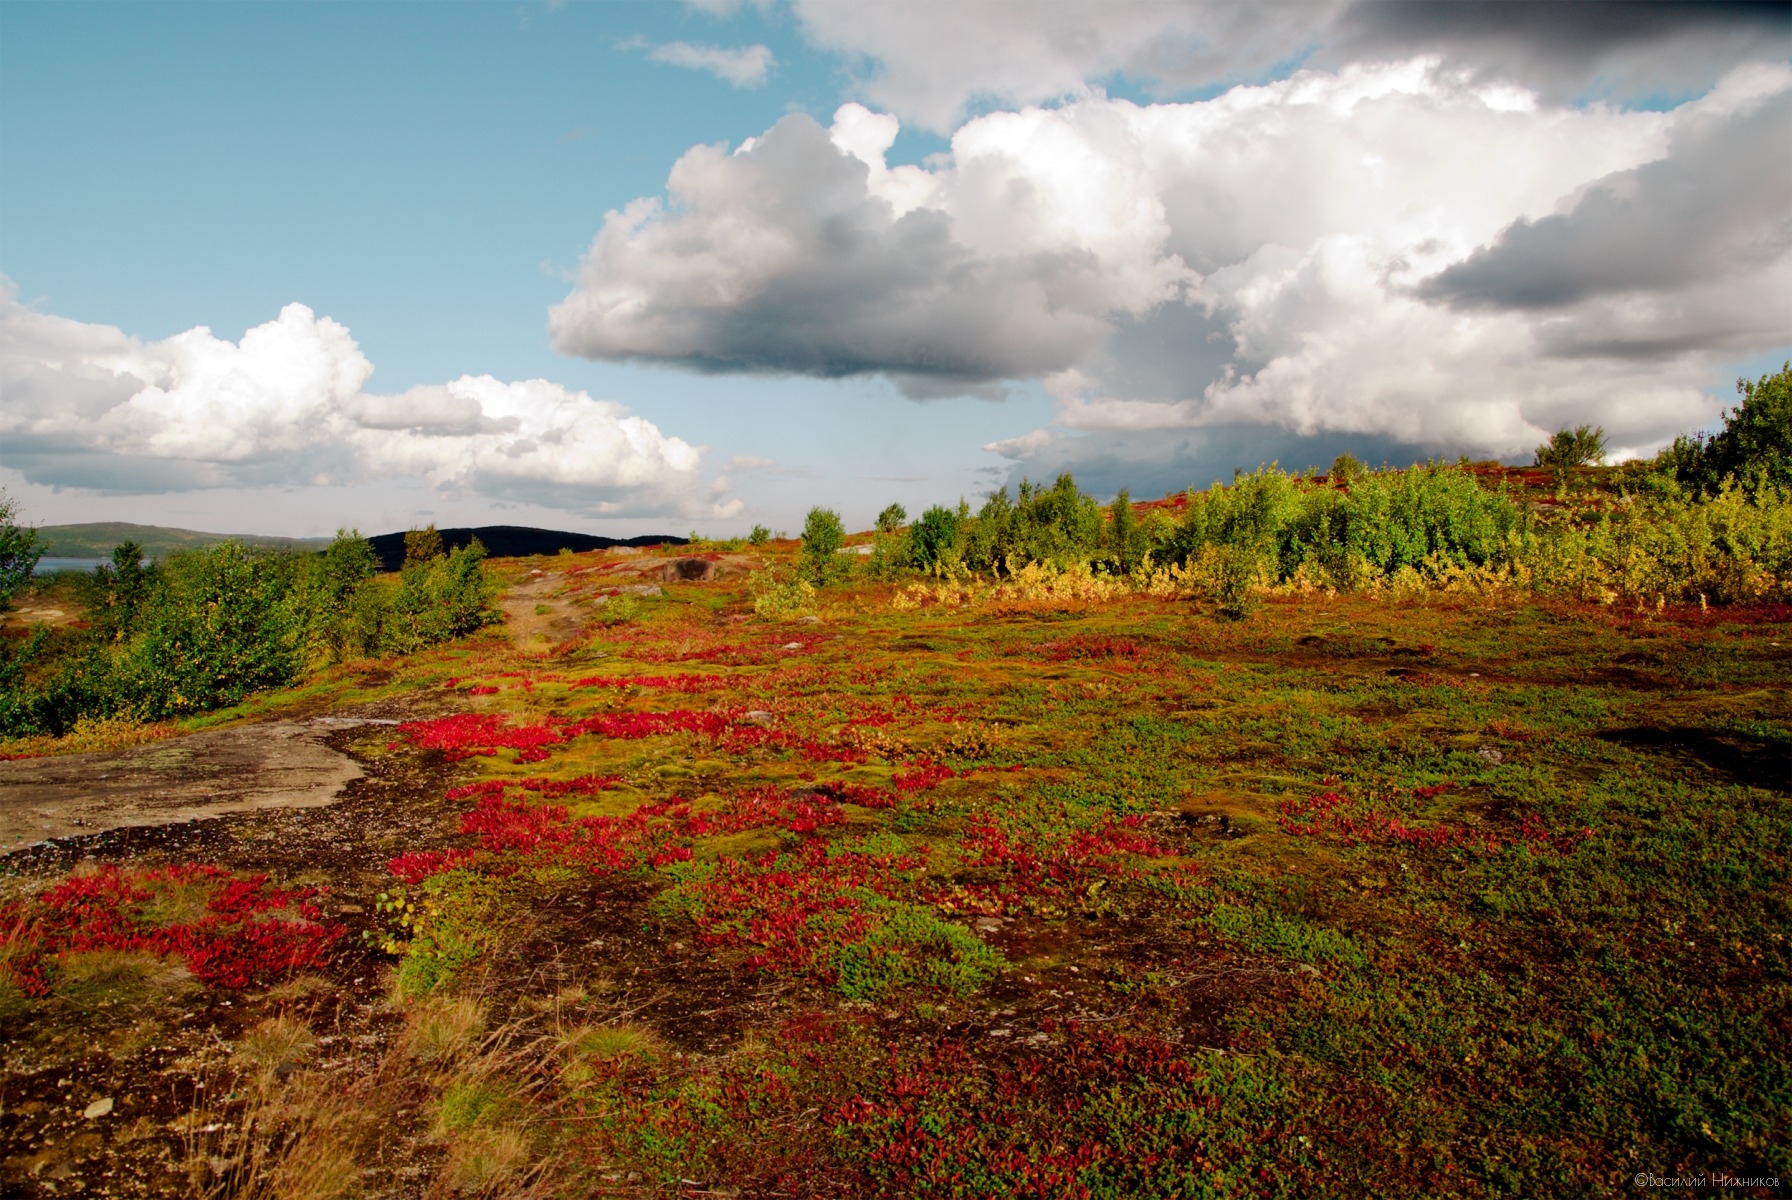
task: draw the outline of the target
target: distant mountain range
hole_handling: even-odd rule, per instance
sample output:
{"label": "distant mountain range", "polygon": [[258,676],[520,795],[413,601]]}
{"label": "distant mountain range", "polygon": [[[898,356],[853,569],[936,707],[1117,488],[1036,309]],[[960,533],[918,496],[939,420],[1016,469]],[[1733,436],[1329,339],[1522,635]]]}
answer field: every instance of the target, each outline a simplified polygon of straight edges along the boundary
{"label": "distant mountain range", "polygon": [[[484,527],[438,529],[445,548],[451,550],[467,546],[475,535],[492,558],[556,554],[563,548],[575,552],[621,547],[633,547],[664,544],[685,545],[687,538],[668,535],[647,535],[624,539],[517,526],[488,526]],[[396,532],[368,538],[380,560],[382,571],[396,571],[404,559],[404,532]]]}
{"label": "distant mountain range", "polygon": [[242,534],[236,535],[204,532],[178,528],[115,522],[97,522],[80,524],[39,526],[37,531],[45,546],[45,556],[60,558],[109,558],[114,548],[126,540],[135,541],[149,557],[162,557],[180,550],[200,549],[234,539],[252,547],[309,551],[320,550],[329,544],[331,538],[289,538]]}
{"label": "distant mountain range", "polygon": [[[200,549],[233,540],[255,548],[318,551],[329,545],[331,538],[289,538],[243,534],[233,535],[121,522],[102,522],[38,527],[47,558],[109,558],[114,547],[127,540],[135,541],[149,557],[158,558],[181,550]],[[684,545],[687,539],[670,535],[647,535],[622,539],[555,530],[501,525],[437,530],[448,550],[466,546],[475,535],[493,558],[556,554],[563,548],[574,552],[661,544]],[[404,531],[369,537],[384,571],[398,570],[404,559]]]}

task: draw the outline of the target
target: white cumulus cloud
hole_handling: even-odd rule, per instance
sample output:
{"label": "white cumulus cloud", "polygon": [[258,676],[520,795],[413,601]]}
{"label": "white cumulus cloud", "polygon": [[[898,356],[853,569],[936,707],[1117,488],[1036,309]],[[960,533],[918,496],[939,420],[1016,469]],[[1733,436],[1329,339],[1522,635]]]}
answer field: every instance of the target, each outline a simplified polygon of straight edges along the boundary
{"label": "white cumulus cloud", "polygon": [[[1785,64],[1740,66],[1704,96],[1667,111],[1566,105],[1423,58],[1298,73],[1194,103],[1142,105],[1095,95],[1058,107],[994,112],[959,127],[946,154],[919,166],[887,164],[897,118],[848,103],[827,129],[799,114],[737,148],[697,146],[672,168],[665,197],[645,197],[606,217],[574,290],[550,315],[556,345],[568,353],[696,368],[832,376],[884,373],[915,397],[1001,388],[1005,380],[1042,379],[1060,404],[1055,430],[1152,438],[1159,430],[1255,427],[1484,455],[1520,455],[1565,423],[1604,423],[1614,445],[1642,448],[1713,419],[1717,365],[1792,340],[1792,241],[1783,140],[1792,76]],[[1062,433],[1000,442],[1000,452],[1039,460]]]}
{"label": "white cumulus cloud", "polygon": [[202,327],[150,343],[108,326],[83,323],[36,311],[18,301],[9,282],[0,283],[0,435],[7,463],[33,482],[115,491],[160,492],[231,486],[336,484],[410,476],[457,492],[531,501],[591,514],[664,513],[719,516],[710,500],[697,501],[702,452],[621,406],[542,379],[510,382],[474,375],[389,396],[365,391],[374,368],[344,326],[295,302],[233,343]]}

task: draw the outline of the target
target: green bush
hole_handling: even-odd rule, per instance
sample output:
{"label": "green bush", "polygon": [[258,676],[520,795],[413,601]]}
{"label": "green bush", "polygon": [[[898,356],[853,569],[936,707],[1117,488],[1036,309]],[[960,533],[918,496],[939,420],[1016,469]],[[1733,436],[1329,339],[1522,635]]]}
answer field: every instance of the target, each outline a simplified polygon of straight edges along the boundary
{"label": "green bush", "polygon": [[752,546],[759,547],[764,545],[771,539],[771,531],[761,524],[755,524],[748,535],[747,540]]}
{"label": "green bush", "polygon": [[757,615],[770,620],[794,620],[801,617],[815,615],[816,588],[801,575],[782,582],[770,568],[749,575],[749,589],[754,598],[754,608]]}
{"label": "green bush", "polygon": [[1334,486],[1347,487],[1368,473],[1368,467],[1354,456],[1347,452],[1336,456],[1329,468],[1327,474],[1327,481]]}
{"label": "green bush", "polygon": [[1120,574],[1130,574],[1143,564],[1149,548],[1146,537],[1135,518],[1129,492],[1121,490],[1110,508],[1110,519],[1107,531],[1108,561],[1110,569]]}
{"label": "green bush", "polygon": [[1550,441],[1538,446],[1535,451],[1535,466],[1561,469],[1593,465],[1603,462],[1606,451],[1604,431],[1602,427],[1581,425],[1571,430],[1564,429],[1552,435]]}
{"label": "green bush", "polygon": [[17,504],[12,498],[0,491],[0,611],[8,610],[12,597],[30,578],[43,552],[43,547],[35,529],[17,524]]}
{"label": "green bush", "polygon": [[1777,373],[1752,382],[1739,378],[1736,390],[1744,397],[1741,405],[1725,414],[1724,428],[1712,438],[1681,436],[1656,461],[1691,491],[1708,495],[1718,492],[1726,479],[1734,479],[1739,487],[1751,494],[1764,488],[1792,489],[1792,363],[1788,363]]}
{"label": "green bush", "polygon": [[339,530],[329,547],[309,561],[300,601],[306,618],[310,656],[320,662],[342,661],[379,651],[385,640],[387,602],[384,590],[377,582],[378,559],[370,543],[355,530]]}
{"label": "green bush", "polygon": [[1730,478],[1710,498],[1681,494],[1635,499],[1632,503],[1575,519],[1573,514],[1524,539],[1520,559],[1537,587],[1595,601],[1633,600],[1744,603],[1792,598],[1792,490],[1768,486],[1751,495]]}
{"label": "green bush", "polygon": [[112,660],[113,692],[120,707],[146,719],[160,719],[236,704],[252,691],[289,684],[305,665],[305,628],[296,598],[295,578],[302,569],[296,556],[276,554],[254,555],[233,541],[208,550],[174,555],[161,565],[161,584],[143,607],[131,637]]}
{"label": "green bush", "polygon": [[110,563],[99,566],[87,580],[84,590],[91,626],[106,641],[119,642],[129,636],[157,584],[158,574],[154,564],[144,567],[142,549],[136,542],[128,540],[114,548]]}
{"label": "green bush", "polygon": [[880,512],[876,520],[876,527],[879,532],[886,533],[894,532],[907,522],[907,510],[899,503],[892,503]]}
{"label": "green bush", "polygon": [[1103,514],[1095,499],[1081,492],[1070,473],[1060,475],[1051,488],[1038,487],[1023,479],[1014,501],[1010,501],[1005,487],[990,495],[964,542],[964,564],[975,570],[1005,570],[1010,562],[1017,568],[1031,562],[1048,563],[1061,567],[1091,561],[1101,554],[1104,531]]}
{"label": "green bush", "polygon": [[1200,556],[1207,545],[1242,550],[1252,557],[1252,566],[1227,558],[1227,579],[1261,567],[1273,582],[1286,582],[1303,570],[1344,590],[1359,587],[1369,579],[1401,571],[1495,565],[1511,558],[1514,537],[1528,525],[1523,508],[1504,493],[1486,490],[1466,470],[1442,465],[1363,474],[1347,489],[1317,487],[1271,466],[1190,496],[1184,516],[1168,539],[1154,549],[1160,559],[1184,564]]}
{"label": "green bush", "polygon": [[476,537],[469,545],[424,561],[406,563],[402,570],[400,585],[386,620],[381,642],[387,652],[408,653],[458,637],[502,620],[502,615],[490,606],[498,587],[482,569],[486,551]]}
{"label": "green bush", "polygon": [[911,565],[926,570],[955,562],[958,556],[958,542],[960,531],[960,517],[955,511],[934,504],[910,528],[908,538],[908,557]]}
{"label": "green bush", "polygon": [[0,735],[13,737],[44,733],[61,736],[83,719],[125,715],[150,720],[182,716],[240,703],[250,692],[292,684],[310,667],[369,653],[411,651],[457,637],[500,618],[489,604],[496,587],[484,572],[479,543],[446,555],[423,557],[407,566],[396,589],[374,576],[376,559],[367,540],[348,530],[319,555],[250,552],[236,542],[179,554],[145,569],[138,548],[125,542],[84,587],[93,628],[37,634],[25,647],[0,657]]}
{"label": "green bush", "polygon": [[823,586],[843,578],[850,566],[840,561],[839,552],[844,544],[845,532],[838,513],[830,509],[815,507],[807,514],[800,542],[799,570],[802,576],[815,586]]}
{"label": "green bush", "polygon": [[404,536],[405,557],[403,566],[426,565],[445,555],[444,544],[433,523],[422,529],[410,529]]}

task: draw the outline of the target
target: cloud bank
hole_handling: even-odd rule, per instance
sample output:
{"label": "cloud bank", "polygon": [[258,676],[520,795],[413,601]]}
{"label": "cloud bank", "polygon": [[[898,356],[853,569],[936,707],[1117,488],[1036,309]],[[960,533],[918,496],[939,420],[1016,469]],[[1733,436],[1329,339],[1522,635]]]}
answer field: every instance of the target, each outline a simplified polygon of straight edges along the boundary
{"label": "cloud bank", "polygon": [[1095,94],[1060,107],[989,113],[958,128],[948,154],[919,167],[887,164],[898,120],[848,103],[828,128],[798,114],[738,147],[697,146],[673,166],[665,197],[645,197],[606,217],[574,290],[549,317],[556,346],[568,353],[713,371],[889,376],[915,398],[1000,389],[1008,380],[1041,379],[1060,405],[1054,428],[990,447],[1020,459],[1097,431],[1149,445],[1168,429],[1259,429],[1479,456],[1522,455],[1565,423],[1600,422],[1620,450],[1643,450],[1716,416],[1707,389],[1717,363],[1784,344],[1792,330],[1792,178],[1783,144],[1792,104],[1792,69],[1783,64],[1738,66],[1703,96],[1663,112],[1559,103],[1430,57],[1297,73],[1193,103],[1140,105]]}
{"label": "cloud bank", "polygon": [[977,105],[1020,106],[1090,96],[1106,78],[1134,80],[1159,96],[1261,79],[1296,66],[1327,68],[1428,56],[1475,82],[1516,84],[1557,102],[1587,91],[1608,95],[1701,91],[1738,63],[1783,58],[1792,33],[1792,9],[1778,2],[1555,0],[1312,0],[1290,4],[1147,0],[995,0],[949,5],[918,5],[902,0],[793,0],[792,8],[808,41],[857,65],[859,98],[929,129],[946,133]]}
{"label": "cloud bank", "polygon": [[40,313],[20,303],[10,284],[0,280],[0,434],[8,464],[33,482],[119,493],[167,492],[216,487],[347,484],[398,477],[421,478],[444,490],[546,504],[590,515],[732,515],[739,503],[697,499],[701,451],[622,407],[541,379],[512,382],[477,375],[388,395],[365,391],[374,368],[344,326],[295,302],[233,343],[200,326],[159,342],[144,342],[113,328]]}

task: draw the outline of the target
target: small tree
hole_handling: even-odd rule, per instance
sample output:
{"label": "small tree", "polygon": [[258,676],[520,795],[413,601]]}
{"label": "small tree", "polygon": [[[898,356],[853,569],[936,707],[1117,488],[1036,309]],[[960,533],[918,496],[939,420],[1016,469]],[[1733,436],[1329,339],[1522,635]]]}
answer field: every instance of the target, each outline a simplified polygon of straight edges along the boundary
{"label": "small tree", "polygon": [[1111,520],[1108,527],[1109,561],[1113,569],[1119,574],[1130,574],[1142,564],[1146,551],[1146,538],[1135,518],[1128,490],[1121,490],[1110,508]]}
{"label": "small tree", "polygon": [[370,543],[355,530],[338,530],[330,546],[310,560],[306,592],[306,609],[315,650],[327,658],[340,660],[378,648],[383,622],[384,594],[374,581],[378,568],[378,557]]}
{"label": "small tree", "polygon": [[128,540],[115,547],[109,564],[102,564],[92,575],[91,590],[94,623],[108,641],[121,641],[130,635],[149,595],[153,580],[152,573],[142,565],[143,551],[136,542]]}
{"label": "small tree", "polygon": [[387,650],[406,653],[455,638],[502,620],[502,614],[490,606],[498,587],[482,568],[486,550],[475,537],[468,545],[425,562],[406,565],[383,635]]}
{"label": "small tree", "polygon": [[758,547],[765,545],[771,538],[771,531],[761,524],[755,524],[747,537],[749,544]]}
{"label": "small tree", "polygon": [[292,599],[295,561],[289,556],[250,552],[233,540],[204,550],[174,555],[161,566],[162,578],[137,620],[138,629],[124,646],[118,665],[118,698],[143,718],[160,719],[239,703],[250,692],[289,684],[303,667],[303,619]]}
{"label": "small tree", "polygon": [[1763,484],[1792,489],[1792,363],[1787,363],[1778,373],[1755,380],[1737,379],[1737,391],[1744,397],[1741,405],[1725,414],[1724,428],[1713,437],[1680,437],[1657,458],[1662,467],[1673,472],[1684,486],[1698,492],[1716,492],[1730,476],[1744,490],[1752,494]]}
{"label": "small tree", "polygon": [[0,612],[10,608],[11,597],[29,580],[43,552],[43,546],[36,529],[17,524],[17,503],[9,496],[0,491]]}
{"label": "small tree", "polygon": [[913,565],[924,570],[950,563],[954,559],[960,527],[960,513],[935,504],[924,512],[911,528],[909,534],[909,556]]}
{"label": "small tree", "polygon": [[1570,430],[1565,429],[1555,433],[1549,441],[1537,447],[1535,453],[1535,466],[1562,469],[1602,463],[1606,453],[1605,434],[1602,427],[1582,425]]}
{"label": "small tree", "polygon": [[1333,461],[1327,473],[1328,482],[1333,485],[1346,487],[1367,473],[1368,467],[1352,454],[1346,452],[1337,456]]}
{"label": "small tree", "polygon": [[908,515],[904,506],[899,503],[892,503],[880,512],[876,520],[876,527],[879,532],[886,533],[894,532],[907,522]]}
{"label": "small tree", "polygon": [[807,514],[801,540],[799,570],[802,576],[817,586],[824,585],[840,576],[844,569],[838,558],[838,552],[844,543],[845,533],[839,514],[831,509],[815,507]]}
{"label": "small tree", "polygon": [[414,529],[407,531],[404,538],[405,552],[404,566],[425,565],[445,555],[443,542],[433,523],[423,529]]}

